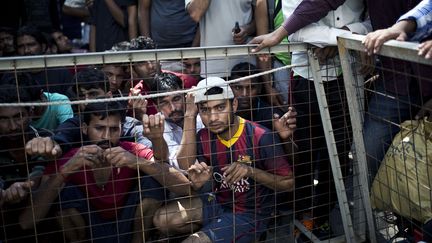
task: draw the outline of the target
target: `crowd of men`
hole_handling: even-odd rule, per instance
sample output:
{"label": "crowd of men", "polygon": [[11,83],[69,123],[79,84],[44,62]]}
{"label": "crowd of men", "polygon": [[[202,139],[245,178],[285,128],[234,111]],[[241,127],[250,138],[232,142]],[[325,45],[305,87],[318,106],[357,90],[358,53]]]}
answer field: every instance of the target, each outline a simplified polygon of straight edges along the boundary
{"label": "crowd of men", "polygon": [[[171,238],[186,242],[251,242],[264,240],[270,228],[275,228],[274,215],[287,208],[295,210],[295,215],[305,226],[324,239],[338,233],[336,227],[330,229],[330,213],[335,207],[337,200],[318,103],[306,52],[292,52],[270,56],[252,55],[229,59],[202,58],[175,60],[162,63],[156,60],[132,63],[119,63],[83,67],[34,69],[1,73],[0,104],[19,104],[0,107],[0,173],[1,239],[10,242],[73,242],[91,240],[98,242],[141,242]],[[336,45],[338,34],[350,33],[367,35],[364,41],[365,51],[362,60],[372,59],[368,67],[360,70],[367,76],[373,72],[374,62],[378,57],[381,68],[374,71],[380,75],[374,86],[377,93],[368,98],[368,112],[364,121],[365,141],[370,178],[373,179],[400,123],[405,120],[427,115],[431,105],[430,67],[374,55],[387,40],[420,41],[419,55],[432,58],[431,26],[432,1],[288,0],[187,0],[183,1],[155,0],[66,0],[62,6],[63,14],[78,17],[90,25],[90,40],[86,51],[94,52],[218,46],[253,43],[258,45],[252,52],[283,42],[304,42],[314,45],[313,52],[322,67],[322,74],[343,175],[348,175],[351,167],[349,156],[352,147],[348,108]],[[41,28],[38,21],[29,21],[18,29],[0,27],[0,52],[2,57],[73,53],[75,47],[61,29]],[[257,74],[262,70],[293,64],[295,68],[247,79],[227,85],[226,81]],[[430,232],[431,222],[424,222],[423,240],[432,242]],[[23,102],[58,102],[62,104],[20,106]],[[396,65],[402,67],[405,73],[389,72]],[[70,100],[89,100],[79,105],[69,105]],[[111,98],[131,96],[126,103]],[[149,99],[140,97],[148,94],[162,94]],[[389,129],[388,120],[395,124]],[[297,234],[298,241],[306,240]]]}

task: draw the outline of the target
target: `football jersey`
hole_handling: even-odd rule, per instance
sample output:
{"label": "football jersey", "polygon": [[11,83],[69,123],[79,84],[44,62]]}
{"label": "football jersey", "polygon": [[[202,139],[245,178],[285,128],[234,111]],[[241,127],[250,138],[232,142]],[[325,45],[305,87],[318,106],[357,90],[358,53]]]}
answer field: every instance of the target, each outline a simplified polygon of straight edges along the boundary
{"label": "football jersey", "polygon": [[198,135],[197,157],[200,162],[204,162],[213,167],[213,192],[215,192],[217,202],[223,206],[234,209],[234,213],[241,213],[245,212],[263,214],[267,214],[272,211],[275,203],[273,190],[256,182],[251,178],[245,178],[233,185],[229,185],[224,179],[222,168],[229,165],[234,162],[245,163],[251,166],[273,174],[284,176],[288,176],[292,174],[291,166],[288,161],[279,140],[278,134],[274,134],[269,130],[257,124],[239,117],[240,120],[238,129],[233,137],[227,141],[212,133],[206,128],[199,131]]}

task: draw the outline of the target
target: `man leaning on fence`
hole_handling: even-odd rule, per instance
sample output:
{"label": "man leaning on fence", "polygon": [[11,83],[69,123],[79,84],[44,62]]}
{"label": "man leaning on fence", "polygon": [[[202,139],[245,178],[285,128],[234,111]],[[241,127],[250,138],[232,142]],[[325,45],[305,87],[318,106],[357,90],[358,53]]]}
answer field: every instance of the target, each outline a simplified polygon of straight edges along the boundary
{"label": "man leaning on fence", "polygon": [[[96,242],[128,242],[132,239],[136,242],[142,242],[144,236],[148,237],[151,228],[154,211],[160,206],[160,201],[165,199],[164,186],[180,195],[189,194],[190,183],[183,174],[178,172],[162,161],[167,161],[167,155],[159,152],[165,150],[151,150],[142,145],[121,140],[121,125],[125,118],[125,106],[113,101],[106,103],[94,103],[87,105],[82,124],[82,135],[85,140],[83,146],[74,149],[65,154],[61,159],[50,164],[44,174],[41,185],[38,190],[34,192],[32,204],[20,215],[20,225],[26,229],[32,228],[45,217],[53,202],[58,198],[60,208],[58,220],[62,227],[68,240],[83,240],[91,238]],[[164,117],[159,115],[143,118],[144,131],[156,147],[167,147],[162,137]]]}
{"label": "man leaning on fence", "polygon": [[[155,224],[163,233],[191,233],[191,229],[198,232],[189,236],[184,242],[212,242],[223,241],[250,242],[259,238],[261,233],[266,229],[270,214],[274,207],[274,190],[292,191],[294,186],[293,174],[289,163],[277,138],[269,130],[235,115],[238,104],[230,88],[223,79],[215,77],[202,80],[198,85],[198,89],[194,94],[199,113],[206,128],[199,131],[196,142],[194,130],[185,130],[189,135],[190,140],[186,149],[178,154],[179,163],[188,170],[188,175],[194,189],[198,191],[197,197],[172,203],[158,210],[154,220]],[[191,108],[186,115],[196,116],[197,114],[190,114]]]}

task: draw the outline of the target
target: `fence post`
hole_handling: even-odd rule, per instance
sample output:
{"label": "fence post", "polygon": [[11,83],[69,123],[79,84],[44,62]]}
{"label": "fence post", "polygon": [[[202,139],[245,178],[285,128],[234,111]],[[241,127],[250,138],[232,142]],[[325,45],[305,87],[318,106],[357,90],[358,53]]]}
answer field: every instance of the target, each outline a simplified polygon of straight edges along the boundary
{"label": "fence post", "polygon": [[[354,188],[354,195],[360,194],[360,199],[354,201],[354,212],[358,215],[354,218],[356,225],[361,226],[355,229],[362,235],[365,234],[364,218],[366,217],[370,242],[376,242],[375,227],[370,200],[367,163],[363,135],[363,120],[361,98],[357,91],[359,79],[354,78],[354,71],[350,63],[351,58],[348,51],[345,47],[343,39],[338,38],[338,47],[341,65],[342,66],[345,88],[347,97],[350,98],[348,103],[352,129],[353,135],[354,149],[355,147],[353,182],[357,184]],[[356,199],[359,197],[353,197]]]}
{"label": "fence post", "polygon": [[356,242],[347,198],[340,163],[332,126],[324,87],[319,62],[314,56],[311,50],[309,50],[308,55],[309,63],[311,67],[313,80],[321,116],[327,146],[336,190],[345,234],[346,242],[350,243],[354,243]]}

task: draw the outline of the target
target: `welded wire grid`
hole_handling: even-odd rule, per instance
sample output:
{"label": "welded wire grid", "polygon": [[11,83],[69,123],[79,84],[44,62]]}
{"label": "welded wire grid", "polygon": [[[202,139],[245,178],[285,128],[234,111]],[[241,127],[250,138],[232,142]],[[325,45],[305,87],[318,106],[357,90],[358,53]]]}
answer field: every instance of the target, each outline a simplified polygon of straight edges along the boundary
{"label": "welded wire grid", "polygon": [[[431,170],[428,132],[421,128],[423,123],[427,126],[427,122],[422,118],[416,119],[416,115],[428,100],[427,90],[430,85],[430,76],[425,75],[430,69],[430,62],[417,55],[417,44],[392,41],[384,46],[378,56],[371,57],[372,63],[359,56],[366,57],[361,43],[362,37],[353,35],[339,38],[339,50],[343,64],[345,77],[350,77],[346,84],[348,92],[353,96],[353,101],[350,107],[350,112],[353,119],[355,150],[353,150],[355,165],[354,169],[355,175],[354,184],[358,183],[359,187],[354,187],[354,194],[361,198],[353,198],[355,211],[361,209],[368,202],[363,200],[367,194],[361,192],[370,191],[370,206],[373,210],[370,215],[376,228],[375,235],[377,241],[384,241],[396,242],[403,240],[410,242],[425,240],[430,231],[422,227],[430,221],[431,190],[430,177]],[[365,76],[359,71],[365,66],[374,67],[373,71]],[[360,215],[354,222],[365,221],[371,223],[368,218]],[[395,82],[399,85],[395,91],[394,87]]]}
{"label": "welded wire grid", "polygon": [[[282,65],[279,72],[287,72],[288,79],[278,80],[284,84],[289,84],[288,94],[279,106],[270,106],[259,112],[277,113],[276,109],[284,111],[290,106],[298,107],[297,123],[298,129],[294,135],[294,140],[299,146],[299,151],[294,154],[282,155],[289,160],[295,172],[296,186],[296,193],[270,193],[272,211],[263,217],[254,216],[254,222],[262,221],[267,223],[262,232],[255,232],[254,241],[280,242],[284,240],[292,241],[316,241],[344,238],[347,220],[342,217],[350,217],[349,212],[341,217],[339,208],[351,204],[354,199],[336,200],[346,191],[339,189],[335,191],[333,182],[340,183],[338,188],[345,188],[344,184],[349,183],[352,172],[352,162],[348,158],[352,141],[343,86],[341,82],[331,81],[323,83],[324,94],[316,91],[313,82],[302,80],[306,87],[302,93],[296,89],[300,82],[294,82],[287,68]],[[168,95],[185,94],[187,89],[163,93],[142,93],[140,97],[128,97],[130,88],[135,86],[143,77],[136,72],[135,67],[146,65],[156,65],[160,61],[163,70],[168,69],[182,74],[182,60],[189,58],[214,58],[223,63],[226,77],[235,76],[230,78],[233,89],[246,80],[244,92],[248,92],[257,86],[256,81],[264,84],[273,78],[274,68],[266,73],[249,66],[244,74],[236,76],[235,72],[231,73],[230,61],[245,62],[254,62],[256,56],[249,53],[249,46],[231,47],[142,51],[95,54],[34,57],[5,59],[0,62],[1,69],[12,74],[15,87],[21,87],[19,75],[29,71],[42,70],[43,77],[49,78],[49,70],[66,71],[73,74],[88,67],[100,69],[107,74],[109,81],[98,80],[94,82],[103,82],[104,92],[111,91],[112,97],[103,99],[96,99],[90,95],[91,100],[79,101],[86,97],[81,91],[76,77],[71,79],[72,88],[68,91],[59,89],[69,97],[70,101],[46,102],[37,100],[32,102],[32,107],[39,107],[42,102],[54,106],[65,103],[73,104],[75,115],[84,116],[80,104],[145,98],[149,101]],[[127,211],[127,207],[114,204],[114,226],[105,226],[115,229],[103,237],[111,235],[120,243],[126,237],[133,237],[134,232],[148,242],[163,240],[173,242],[181,241],[201,227],[200,222],[189,222],[182,228],[183,232],[178,234],[145,227],[153,222],[151,209],[171,206],[172,211],[163,216],[167,222],[173,224],[172,215],[182,217],[193,211],[201,211],[201,208],[193,208],[194,199],[189,196],[178,196],[182,203],[177,203],[168,188],[160,187],[165,197],[156,205],[145,197],[154,190],[137,182],[137,187],[126,190],[127,197],[136,192],[140,207],[134,208],[135,204],[131,205],[132,214],[129,218],[129,231],[121,230],[126,220],[121,218],[121,214]],[[84,219],[84,226],[70,225],[70,219],[78,216],[76,211],[67,210],[60,206],[63,202],[61,197],[52,203],[50,212],[38,223],[31,223],[25,234],[14,235],[13,227],[20,227],[16,221],[23,208],[30,207],[33,218],[37,209],[30,196],[30,202],[24,202],[16,211],[5,205],[2,210],[3,227],[2,232],[7,240],[29,237],[43,243],[48,240],[55,242],[71,240],[63,228],[68,226],[74,230],[74,235],[85,234],[84,239],[96,240],[90,225],[105,227],[103,223],[92,218],[90,213],[80,214]],[[318,100],[327,97],[330,118],[340,121],[332,124],[340,164],[328,161],[334,151],[327,157],[328,145],[324,137],[330,135],[319,130],[328,123],[321,124],[321,111],[317,108]],[[70,147],[79,147],[85,144],[86,139],[81,133],[82,121],[78,119],[74,132],[79,134],[77,140],[66,145]],[[306,51],[305,45],[293,43],[288,46],[278,46],[271,52],[286,51]],[[60,81],[50,79],[39,83],[39,87],[29,87],[37,92],[41,87],[48,91]],[[28,179],[32,168],[32,160],[27,156],[23,161],[23,180]],[[92,193],[85,191],[81,206],[94,209]],[[234,221],[227,226],[234,236],[237,228],[241,229],[243,223]],[[126,179],[137,179],[141,183],[147,175],[140,172]],[[241,111],[253,120],[257,114],[250,108]],[[119,80],[125,82],[116,89],[110,90],[110,81],[114,83]],[[238,151],[230,151],[227,156],[234,162],[238,159],[234,155]],[[237,202],[231,200],[226,204],[227,208],[235,208]],[[260,95],[260,99],[269,103],[274,101],[265,95]],[[270,149],[275,151],[277,146],[285,145],[283,141],[272,145]],[[343,171],[341,175],[333,176],[332,169]],[[57,161],[42,159],[42,164],[46,165]],[[19,136],[22,144],[28,140],[19,132]],[[262,149],[258,144],[252,144],[253,151]],[[20,108],[25,105],[21,102],[17,104],[7,104]],[[343,102],[331,102],[331,98],[337,98]],[[304,95],[304,101],[295,99],[296,95],[300,97]],[[128,115],[133,116],[137,114],[130,109]],[[164,179],[173,175],[159,174]],[[278,133],[273,131],[273,139],[277,139]],[[214,180],[220,179],[217,174],[213,174]],[[272,118],[265,121],[272,126]],[[322,67],[325,79],[326,67]],[[202,65],[211,65],[205,60]],[[217,73],[206,73],[207,77]],[[1,149],[6,155],[9,150]],[[296,174],[299,167],[302,174]],[[254,191],[256,185],[249,185]],[[312,221],[311,227],[304,227]],[[91,184],[86,177],[86,185]],[[111,213],[101,209],[101,213]],[[298,121],[307,121],[300,125]],[[136,137],[128,138],[136,141]],[[352,188],[346,185],[348,191]],[[314,76],[311,72],[309,79]],[[11,218],[8,214],[16,215]],[[138,122],[134,126],[142,125]],[[336,68],[341,68],[337,63]],[[53,171],[58,174],[58,170]]]}

